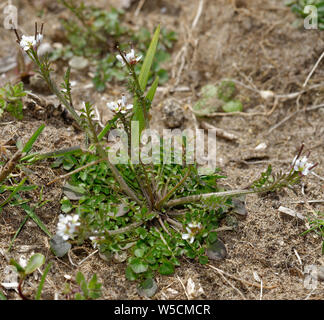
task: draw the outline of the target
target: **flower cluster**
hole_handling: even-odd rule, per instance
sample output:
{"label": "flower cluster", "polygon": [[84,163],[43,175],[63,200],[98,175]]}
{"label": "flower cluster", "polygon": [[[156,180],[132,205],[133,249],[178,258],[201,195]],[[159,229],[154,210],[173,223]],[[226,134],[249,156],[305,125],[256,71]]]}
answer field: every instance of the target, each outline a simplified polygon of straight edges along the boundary
{"label": "flower cluster", "polygon": [[317,162],[316,164],[310,163],[308,162],[309,152],[308,155],[303,157],[304,158],[300,158],[304,145],[302,145],[298,154],[294,159],[292,165],[294,172],[298,172],[301,176],[305,176],[308,175],[309,172],[319,164]]}
{"label": "flower cluster", "polygon": [[[91,240],[93,248],[96,248],[100,241],[104,240],[105,239],[104,236],[90,236],[89,239]],[[95,233],[97,233],[96,231]]]}
{"label": "flower cluster", "polygon": [[80,216],[76,214],[72,216],[71,215],[63,216],[61,213],[59,216],[59,221],[57,225],[57,235],[61,236],[65,241],[69,239],[69,238],[73,239],[77,230],[80,225],[80,222],[78,222],[79,217]]}
{"label": "flower cluster", "polygon": [[[136,64],[141,60],[142,56],[136,56],[134,49],[133,48],[130,52],[125,55],[124,56],[125,60],[131,65],[135,65]],[[121,55],[117,55],[116,58],[121,62],[123,66],[126,64],[122,56]]]}
{"label": "flower cluster", "polygon": [[111,102],[107,103],[108,108],[115,113],[119,113],[125,114],[127,111],[132,109],[134,105],[130,104],[127,105],[127,101],[125,96],[123,95],[122,94],[122,98],[114,102]]}
{"label": "flower cluster", "polygon": [[186,233],[182,235],[182,239],[187,240],[189,240],[189,242],[191,245],[194,241],[195,237],[202,228],[202,227],[201,223],[193,222],[195,223],[189,223],[187,228],[186,229],[188,233]]}
{"label": "flower cluster", "polygon": [[34,49],[39,46],[39,45],[43,39],[43,35],[39,33],[38,32],[36,36],[28,36],[22,35],[22,37],[19,44],[20,44],[20,47],[25,51],[27,51],[32,48]]}
{"label": "flower cluster", "polygon": [[305,155],[302,159],[294,159],[294,171],[299,172],[302,174],[300,175],[306,176],[310,171],[312,169],[314,165],[311,163],[307,163],[308,159]]}

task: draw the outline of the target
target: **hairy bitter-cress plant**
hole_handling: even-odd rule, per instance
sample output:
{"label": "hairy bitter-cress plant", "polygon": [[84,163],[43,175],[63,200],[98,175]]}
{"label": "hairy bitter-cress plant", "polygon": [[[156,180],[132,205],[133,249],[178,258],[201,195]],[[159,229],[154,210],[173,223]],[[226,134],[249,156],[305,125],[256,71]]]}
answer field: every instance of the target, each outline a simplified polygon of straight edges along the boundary
{"label": "hairy bitter-cress plant", "polygon": [[[290,171],[273,174],[271,165],[249,189],[221,191],[217,184],[219,179],[226,178],[218,174],[219,170],[207,175],[199,174],[197,164],[163,164],[150,164],[128,162],[121,164],[115,164],[110,161],[108,154],[109,149],[102,140],[104,135],[118,126],[123,128],[130,141],[135,139],[141,156],[141,146],[138,137],[132,137],[131,130],[132,122],[137,121],[140,133],[150,127],[149,115],[159,79],[155,79],[150,89],[146,89],[160,33],[160,27],[156,28],[145,58],[131,49],[126,52],[119,48],[116,57],[129,74],[128,89],[134,100],[130,104],[124,95],[116,101],[109,102],[107,106],[115,115],[98,134],[94,120],[94,110],[92,104],[85,102],[81,114],[75,111],[71,96],[68,68],[61,89],[52,81],[49,57],[39,58],[37,51],[42,32],[38,33],[37,28],[34,37],[21,38],[16,31],[18,42],[36,65],[40,74],[58,99],[66,108],[91,142],[86,149],[79,149],[74,153],[60,157],[52,165],[57,167],[61,165],[69,171],[75,170],[69,180],[70,189],[79,200],[71,200],[68,195],[62,199],[62,210],[65,214],[60,216],[56,234],[73,243],[90,240],[107,259],[111,258],[120,262],[127,259],[126,275],[128,279],[146,281],[141,283],[153,283],[144,279],[153,279],[155,270],[164,275],[174,274],[175,267],[180,266],[180,256],[186,256],[191,259],[197,259],[204,264],[209,261],[205,251],[218,240],[217,231],[220,221],[233,206],[231,198],[253,193],[270,192],[293,186],[316,165],[308,163],[308,156],[302,157],[303,146],[293,161]],[[139,73],[135,70],[143,60]],[[186,139],[182,144],[186,148]],[[128,149],[129,154],[134,150]]]}

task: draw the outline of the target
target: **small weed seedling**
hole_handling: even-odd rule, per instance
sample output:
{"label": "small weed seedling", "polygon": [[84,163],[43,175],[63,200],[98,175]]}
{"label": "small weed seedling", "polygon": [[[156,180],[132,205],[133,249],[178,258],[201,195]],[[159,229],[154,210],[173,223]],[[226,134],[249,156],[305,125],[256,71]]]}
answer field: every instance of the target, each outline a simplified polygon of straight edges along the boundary
{"label": "small weed seedling", "polygon": [[24,91],[23,84],[24,83],[20,82],[19,83],[15,85],[7,84],[2,88],[0,88],[0,119],[4,111],[7,111],[20,121],[23,117],[23,106],[22,97],[26,95],[26,92]]}
{"label": "small weed seedling", "polygon": [[318,212],[314,212],[317,214],[317,218],[315,219],[311,219],[309,222],[310,226],[311,226],[308,230],[301,234],[304,235],[312,231],[318,234],[322,239],[323,240],[322,245],[322,253],[324,256],[324,213]]}
{"label": "small weed seedling", "polygon": [[66,283],[65,284],[64,292],[63,293],[68,300],[93,300],[97,299],[101,297],[101,288],[102,284],[98,283],[96,274],[93,275],[93,276],[88,283],[83,275],[80,271],[76,274],[75,283],[68,282]]}
{"label": "small weed seedling", "polygon": [[[295,158],[289,171],[274,174],[270,165],[258,180],[254,181],[249,189],[220,191],[218,180],[226,177],[219,174],[219,169],[205,175],[200,172],[196,163],[191,164],[182,160],[182,164],[163,162],[166,149],[161,138],[157,144],[162,161],[155,163],[145,160],[148,154],[144,152],[147,143],[141,143],[140,136],[150,127],[149,114],[159,79],[155,78],[150,88],[146,90],[158,43],[160,27],[156,29],[144,59],[132,49],[126,53],[119,47],[117,57],[120,66],[126,69],[129,78],[128,89],[133,98],[132,104],[128,102],[124,94],[119,100],[106,104],[115,114],[102,131],[97,133],[93,119],[93,107],[90,102],[85,102],[80,117],[75,110],[71,100],[68,69],[62,91],[51,79],[50,63],[47,57],[40,58],[36,51],[42,37],[42,32],[37,33],[37,25],[35,36],[21,38],[16,32],[18,42],[35,64],[44,80],[52,91],[71,114],[90,141],[90,146],[76,154],[63,155],[53,164],[57,166],[62,165],[69,171],[70,181],[64,188],[65,198],[62,199],[62,210],[57,227],[57,234],[65,241],[76,243],[91,240],[93,246],[98,247],[104,257],[122,262],[127,260],[126,276],[130,280],[137,280],[141,281],[140,290],[157,287],[154,278],[155,271],[165,275],[171,275],[180,264],[182,255],[206,265],[209,258],[208,253],[219,240],[217,230],[220,221],[233,206],[233,197],[254,193],[269,192],[292,186],[317,165],[309,164],[307,156],[302,157],[303,146]],[[124,162],[113,162],[110,156],[113,148],[106,145],[102,140],[103,136],[117,127],[123,127],[124,136],[134,142],[123,154]],[[82,292],[78,298],[89,298],[88,289],[83,278],[78,276]],[[131,162],[131,153],[139,154],[139,162]],[[189,145],[186,138],[182,140],[183,149]],[[139,135],[132,132],[133,125],[137,126]]]}
{"label": "small weed seedling", "polygon": [[[16,267],[18,273],[20,278],[18,287],[18,291],[20,296],[23,300],[30,300],[23,294],[22,290],[22,286],[23,282],[27,276],[31,274],[39,268],[45,263],[45,257],[41,254],[37,253],[39,254],[34,254],[29,260],[27,263],[26,267],[21,266],[20,264],[13,259],[11,259],[10,264]],[[42,278],[36,295],[37,301],[40,297],[40,296],[45,279],[46,276],[49,270],[45,271]],[[51,267],[49,267],[45,269],[49,269]]]}
{"label": "small weed seedling", "polygon": [[[19,181],[14,177],[12,177],[12,173],[16,170],[24,171],[27,164],[27,162],[23,159],[28,158],[28,154],[32,149],[33,145],[44,129],[46,125],[41,125],[30,138],[24,146],[18,140],[17,143],[18,150],[2,167],[0,171],[0,194],[10,194],[2,201],[0,201],[0,215],[5,205],[18,206],[23,208],[27,215],[23,220],[12,239],[8,251],[10,251],[14,241],[29,218],[31,218],[39,227],[46,234],[51,238],[51,235],[43,223],[34,211],[34,208],[44,206],[44,202],[41,200],[33,207],[28,205],[28,200],[23,199],[20,194],[22,192],[26,192],[34,190],[38,188],[38,186],[28,184],[28,176],[23,178]],[[9,184],[6,182],[8,181],[12,182]],[[42,197],[40,193],[40,200]]]}

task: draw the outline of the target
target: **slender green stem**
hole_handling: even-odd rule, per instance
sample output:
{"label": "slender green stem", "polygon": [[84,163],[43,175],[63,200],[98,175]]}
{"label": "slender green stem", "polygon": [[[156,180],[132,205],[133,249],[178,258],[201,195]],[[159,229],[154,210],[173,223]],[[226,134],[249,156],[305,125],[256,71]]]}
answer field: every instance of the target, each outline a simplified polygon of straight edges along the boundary
{"label": "slender green stem", "polygon": [[17,186],[14,190],[9,196],[7,199],[0,203],[0,208],[4,206],[5,205],[10,202],[10,201],[20,190],[23,186],[25,182],[27,179],[28,178],[24,178]]}
{"label": "slender green stem", "polygon": [[100,144],[93,125],[91,118],[88,117],[88,119],[90,130],[92,134],[93,141],[97,147],[97,150],[101,158],[107,159],[107,162],[115,178],[120,185],[121,187],[127,195],[139,204],[143,204],[142,203],[138,198],[131,188],[129,187],[116,167],[112,164],[107,156],[106,152]]}
{"label": "slender green stem", "polygon": [[130,165],[135,176],[135,178],[140,188],[143,195],[146,198],[148,205],[149,203],[150,209],[152,209],[152,203],[150,198],[145,187],[142,182],[135,169],[134,169],[132,165]]}
{"label": "slender green stem", "polygon": [[136,86],[135,94],[139,100],[143,110],[145,122],[145,127],[148,128],[149,126],[148,116],[147,111],[146,104],[147,104],[145,100],[144,94],[141,87],[137,76],[135,71],[134,67],[129,65],[129,69],[133,78],[134,82]]}
{"label": "slender green stem", "polygon": [[151,204],[153,205],[154,201],[154,197],[152,191],[152,186],[149,181],[148,174],[147,176],[147,171],[144,165],[141,160],[142,159],[139,159],[140,161],[141,166],[143,170],[144,175],[146,183],[147,191],[149,195]]}
{"label": "slender green stem", "polygon": [[27,214],[26,216],[20,225],[11,241],[8,249],[8,253],[10,251],[15,240],[23,227],[27,221],[29,217]]}
{"label": "slender green stem", "polygon": [[82,120],[71,105],[65,98],[54,82],[52,80],[50,74],[49,65],[46,63],[45,65],[39,60],[37,52],[32,49],[31,49],[27,51],[27,53],[30,57],[36,63],[40,70],[41,74],[43,78],[46,82],[51,91],[52,91],[68,110],[72,115],[74,119],[81,128],[82,128]]}
{"label": "slender green stem", "polygon": [[72,115],[73,117],[80,127],[84,129],[87,134],[91,137],[94,143],[97,147],[97,150],[101,158],[107,159],[108,166],[111,170],[113,175],[125,193],[139,204],[141,204],[141,202],[127,184],[117,169],[109,160],[106,153],[99,143],[98,138],[93,126],[92,121],[89,122],[89,129],[84,127],[81,119],[74,109],[66,99],[60,91],[52,80],[50,76],[50,70],[48,64],[44,63],[45,64],[41,63],[38,57],[37,52],[30,48],[27,52],[31,58],[38,66],[41,74],[51,90],[64,105]]}
{"label": "slender green stem", "polygon": [[149,126],[148,116],[147,112],[146,103],[144,95],[144,93],[141,87],[137,76],[133,65],[130,64],[125,57],[123,52],[119,49],[119,52],[131,75],[134,81],[136,88],[135,92],[134,92],[137,98],[139,99],[140,103],[141,106],[143,110],[145,123],[145,127],[148,128]]}
{"label": "slender green stem", "polygon": [[139,222],[135,222],[123,228],[122,228],[115,230],[108,230],[102,233],[93,233],[88,236],[103,236],[105,235],[112,236],[128,232],[144,224],[144,221],[137,221]]}
{"label": "slender green stem", "polygon": [[51,267],[52,263],[51,261],[46,267],[40,281],[37,292],[35,298],[35,300],[40,300],[42,290],[44,285],[45,279]]}
{"label": "slender green stem", "polygon": [[157,205],[157,209],[160,210],[163,205],[177,189],[185,182],[190,174],[191,170],[191,166],[190,166],[187,171],[186,173],[179,183],[174,187],[159,201]]}
{"label": "slender green stem", "polygon": [[171,200],[164,204],[164,207],[168,208],[176,206],[185,204],[187,203],[198,202],[204,199],[207,199],[214,196],[217,197],[235,196],[238,195],[250,194],[258,192],[264,192],[264,190],[260,191],[252,190],[232,190],[228,191],[212,193],[211,193],[196,195],[189,196]]}
{"label": "slender green stem", "polygon": [[102,140],[102,139],[112,127],[114,124],[114,122],[120,117],[117,115],[115,115],[113,119],[110,120],[100,133],[99,132],[98,139],[99,141]]}

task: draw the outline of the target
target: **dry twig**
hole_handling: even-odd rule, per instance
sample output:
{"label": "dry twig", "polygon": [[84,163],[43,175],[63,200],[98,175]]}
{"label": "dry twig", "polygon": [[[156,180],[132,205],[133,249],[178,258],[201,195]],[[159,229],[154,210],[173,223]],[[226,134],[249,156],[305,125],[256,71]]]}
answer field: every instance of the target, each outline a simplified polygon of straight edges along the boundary
{"label": "dry twig", "polygon": [[[256,287],[260,289],[261,289],[261,285],[260,285],[256,283],[252,283],[247,281],[243,279],[241,279],[233,275],[229,274],[224,271],[213,266],[208,264],[207,267],[208,267],[218,272],[218,273],[222,273],[227,276],[244,284],[250,286]],[[262,285],[263,289],[273,289],[279,286],[276,285],[272,286],[266,286]]]}
{"label": "dry twig", "polygon": [[186,296],[189,301],[190,299],[190,298],[182,281],[179,277],[178,274],[176,277],[181,284],[184,290]]}
{"label": "dry twig", "polygon": [[230,141],[234,141],[238,140],[238,138],[235,134],[231,133],[228,132],[223,129],[217,128],[210,124],[206,122],[202,121],[200,121],[201,126],[203,129],[210,130],[215,130],[216,132],[216,136]]}
{"label": "dry twig", "polygon": [[98,252],[100,250],[96,250],[90,254],[78,263],[78,267],[79,266],[82,264],[92,256]]}
{"label": "dry twig", "polygon": [[239,293],[239,295],[244,299],[242,300],[246,300],[246,298],[242,292],[237,288],[227,279],[226,278],[221,270],[220,270],[216,268],[213,270],[216,270],[221,276],[225,281],[226,282],[237,292]]}
{"label": "dry twig", "polygon": [[134,14],[135,17],[137,17],[143,6],[145,2],[145,0],[140,0],[140,2],[139,2]]}
{"label": "dry twig", "polygon": [[303,85],[303,87],[306,87],[307,84],[313,74],[317,68],[319,64],[323,58],[324,56],[324,51],[319,58],[309,74],[306,79]]}
{"label": "dry twig", "polygon": [[303,110],[299,110],[295,111],[286,117],[281,121],[269,129],[268,134],[272,133],[271,132],[279,127],[290,119],[297,114],[304,111],[308,112],[309,111],[313,111],[324,107],[324,104],[319,104],[321,105],[310,106]]}
{"label": "dry twig", "polygon": [[21,158],[22,157],[22,153],[19,149],[7,163],[4,167],[0,173],[0,183],[5,180],[14,169]]}

